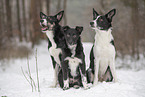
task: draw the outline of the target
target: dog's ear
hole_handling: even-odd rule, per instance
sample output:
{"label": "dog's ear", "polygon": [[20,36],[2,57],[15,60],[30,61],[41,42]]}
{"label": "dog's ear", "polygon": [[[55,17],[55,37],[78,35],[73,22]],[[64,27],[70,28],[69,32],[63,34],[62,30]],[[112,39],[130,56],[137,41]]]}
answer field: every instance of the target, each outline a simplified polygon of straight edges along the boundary
{"label": "dog's ear", "polygon": [[41,19],[47,17],[43,12],[40,12],[40,17]]}
{"label": "dog's ear", "polygon": [[96,12],[94,8],[93,9],[93,20],[95,20],[99,14]]}
{"label": "dog's ear", "polygon": [[116,13],[116,9],[113,9],[110,11],[105,15],[107,19],[111,22],[112,22],[112,19],[113,17]]}
{"label": "dog's ear", "polygon": [[58,22],[60,22],[63,16],[64,12],[65,11],[60,11],[59,13],[54,16],[57,18]]}
{"label": "dog's ear", "polygon": [[83,30],[83,27],[79,26],[76,26],[75,31],[76,29],[79,33],[80,35]]}
{"label": "dog's ear", "polygon": [[71,28],[68,26],[64,26],[63,29],[64,33],[65,32],[69,29]]}

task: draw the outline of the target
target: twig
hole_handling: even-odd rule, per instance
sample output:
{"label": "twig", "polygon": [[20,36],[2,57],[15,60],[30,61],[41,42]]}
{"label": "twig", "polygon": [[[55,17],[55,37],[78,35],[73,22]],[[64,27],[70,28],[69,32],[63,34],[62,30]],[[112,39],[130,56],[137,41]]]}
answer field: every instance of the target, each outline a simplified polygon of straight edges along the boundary
{"label": "twig", "polygon": [[31,86],[32,88],[32,93],[33,91],[33,86],[24,73],[22,66],[21,68],[22,72],[25,78]]}
{"label": "twig", "polygon": [[38,71],[37,58],[37,47],[36,50],[36,56],[35,54],[36,62],[36,68],[37,78],[38,88],[38,92],[40,92],[39,81]]}
{"label": "twig", "polygon": [[36,86],[35,82],[31,76],[30,78],[30,75],[26,72],[29,77],[31,81],[32,82],[33,82],[32,84],[35,88],[35,92],[36,90]]}
{"label": "twig", "polygon": [[34,80],[32,78],[30,68],[29,64],[29,60],[27,56],[27,59],[28,71],[29,72],[28,75],[31,81],[32,87],[34,84],[35,90],[36,92],[36,86]]}

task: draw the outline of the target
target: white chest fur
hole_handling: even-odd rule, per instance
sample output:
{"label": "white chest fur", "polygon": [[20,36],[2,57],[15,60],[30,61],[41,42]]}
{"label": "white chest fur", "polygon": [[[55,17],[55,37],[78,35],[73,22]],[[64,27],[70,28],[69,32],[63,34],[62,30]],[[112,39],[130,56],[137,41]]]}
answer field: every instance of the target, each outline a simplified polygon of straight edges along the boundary
{"label": "white chest fur", "polygon": [[81,59],[80,59],[76,57],[68,57],[64,59],[67,60],[68,60],[69,64],[69,67],[71,71],[71,75],[73,76],[76,76],[76,70],[80,62],[81,63],[82,63]]}
{"label": "white chest fur", "polygon": [[49,49],[50,55],[52,55],[57,63],[60,65],[60,60],[59,56],[62,52],[63,51],[59,48],[57,48],[57,46],[54,40],[54,36],[53,31],[47,31],[46,34],[50,41],[52,45]]}
{"label": "white chest fur", "polygon": [[52,47],[56,48],[56,44],[54,40],[54,36],[53,31],[47,31],[46,34],[50,41],[52,45]]}
{"label": "white chest fur", "polygon": [[113,41],[113,37],[111,33],[112,30],[110,29],[107,31],[105,31],[99,30],[97,28],[95,38],[94,49],[95,57],[105,58],[114,57],[115,55],[115,50],[114,46],[110,43],[111,41],[112,39]]}
{"label": "white chest fur", "polygon": [[69,49],[70,49],[72,54],[71,57],[74,57],[76,53],[76,51],[75,53],[76,47],[78,45],[70,45],[68,44]]}

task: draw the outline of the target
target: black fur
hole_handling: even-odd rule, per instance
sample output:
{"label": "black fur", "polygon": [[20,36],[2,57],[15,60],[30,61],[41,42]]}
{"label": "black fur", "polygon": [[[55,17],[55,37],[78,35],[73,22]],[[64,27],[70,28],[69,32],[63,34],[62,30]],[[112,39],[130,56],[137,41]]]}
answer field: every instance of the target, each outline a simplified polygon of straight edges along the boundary
{"label": "black fur", "polygon": [[[99,15],[95,10],[94,8],[93,10],[93,22],[90,22],[91,27],[94,28],[98,28],[100,30],[107,30],[111,28],[112,26],[111,24],[113,16],[116,14],[116,9],[113,9],[106,14],[104,15]],[[90,66],[87,70],[86,73],[87,71],[87,79],[88,83],[93,83],[93,79],[92,75],[94,75],[94,52],[93,48],[94,50],[94,44],[93,46],[90,53]],[[113,80],[113,78],[109,65],[108,67],[103,77],[104,78],[99,79],[99,81],[104,81],[109,82]],[[110,42],[114,47],[114,40],[111,40]],[[107,76],[107,75],[110,75],[108,79]]]}
{"label": "black fur", "polygon": [[[108,30],[109,28],[113,26],[111,24],[113,16],[116,14],[116,9],[114,9],[110,11],[106,14],[104,15],[100,15],[93,9],[93,19],[96,22],[97,25],[96,26],[99,27],[100,30]],[[90,22],[91,27],[95,27],[94,22]],[[98,16],[99,16],[99,17]],[[98,17],[98,18],[97,17]]]}
{"label": "black fur", "polygon": [[114,47],[115,46],[114,41],[115,40],[111,40],[110,44],[111,43]]}
{"label": "black fur", "polygon": [[[53,16],[46,16],[44,13],[40,12],[40,19],[41,17],[40,22],[40,24],[42,28],[42,32],[47,33],[44,31],[52,31],[53,35],[53,38],[56,45],[56,49],[59,48],[61,49],[65,47],[66,44],[63,32],[63,29],[59,23],[61,20],[63,16],[64,11],[62,11],[57,14]],[[59,66],[62,64],[58,64],[55,59],[56,56],[51,55],[52,62],[54,70],[55,69],[57,64]],[[48,51],[54,44],[53,45],[48,37]],[[61,63],[61,58],[62,54],[60,52],[59,56],[56,57],[59,57]],[[47,23],[44,23],[46,19]]]}
{"label": "black fur", "polygon": [[93,83],[93,81],[91,77],[91,74],[95,75],[94,74],[94,59],[95,59],[93,50],[94,46],[93,44],[90,54],[90,65],[89,70],[88,68],[86,72],[87,76],[87,79],[88,83]]}
{"label": "black fur", "polygon": [[[85,60],[85,56],[83,51],[83,47],[81,42],[81,38],[80,35],[83,29],[82,27],[77,27],[74,29],[67,26],[66,26],[62,29],[64,29],[64,34],[66,41],[67,45],[64,49],[63,47],[62,60],[62,70],[60,71],[58,76],[60,87],[64,89],[64,90],[68,89],[64,87],[64,85],[63,81],[68,79],[70,80],[69,83],[69,87],[79,86],[77,88],[81,86],[82,86],[82,76],[83,75],[83,76],[87,76],[86,75],[85,67],[86,69]],[[71,71],[69,67],[69,62],[68,60],[64,60],[68,57],[74,58],[75,57],[81,60],[82,62],[83,63],[79,63],[78,67],[76,69],[76,74],[77,74],[76,76],[72,76],[71,73]],[[70,51],[73,49],[69,48],[69,45],[76,45],[75,54],[72,54],[74,53]],[[75,80],[75,82],[71,82],[71,80]],[[81,72],[83,74],[81,76],[81,74]]]}

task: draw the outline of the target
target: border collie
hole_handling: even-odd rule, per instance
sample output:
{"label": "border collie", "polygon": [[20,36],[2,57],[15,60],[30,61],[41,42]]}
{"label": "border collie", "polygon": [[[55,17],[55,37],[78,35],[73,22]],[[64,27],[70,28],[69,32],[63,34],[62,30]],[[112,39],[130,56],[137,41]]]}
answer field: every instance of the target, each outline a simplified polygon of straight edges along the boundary
{"label": "border collie", "polygon": [[93,8],[93,21],[89,23],[93,30],[94,29],[96,33],[95,37],[95,41],[90,54],[90,66],[88,70],[87,71],[87,76],[88,82],[94,83],[92,84],[95,85],[99,82],[97,81],[104,81],[109,82],[113,80],[114,79],[115,83],[117,80],[115,68],[115,55],[116,53],[114,45],[114,40],[112,34],[111,35],[112,29],[112,24],[111,26],[112,19],[116,12],[116,9],[113,9],[106,14],[104,15],[99,15]]}
{"label": "border collie", "polygon": [[85,90],[89,88],[87,83],[86,72],[85,56],[83,51],[83,47],[81,42],[81,38],[80,36],[83,29],[83,27],[76,26],[75,30],[74,28],[70,28],[69,26],[65,26],[64,28],[63,26],[65,39],[66,40],[67,48],[66,46],[63,50],[62,59],[62,69],[59,73],[58,77],[59,83],[61,88],[63,88],[63,90],[69,89],[69,87],[80,88],[78,87],[83,86]]}
{"label": "border collie", "polygon": [[53,85],[50,87],[56,87],[58,79],[57,76],[58,78],[58,71],[60,66],[61,68],[61,58],[62,52],[61,48],[65,45],[65,42],[62,28],[59,24],[59,23],[61,20],[63,16],[64,11],[62,11],[57,14],[53,16],[46,16],[44,13],[40,12],[40,23],[42,32],[46,34],[48,38],[48,50],[49,50],[53,65],[54,70],[55,72],[54,71],[54,76]]}

